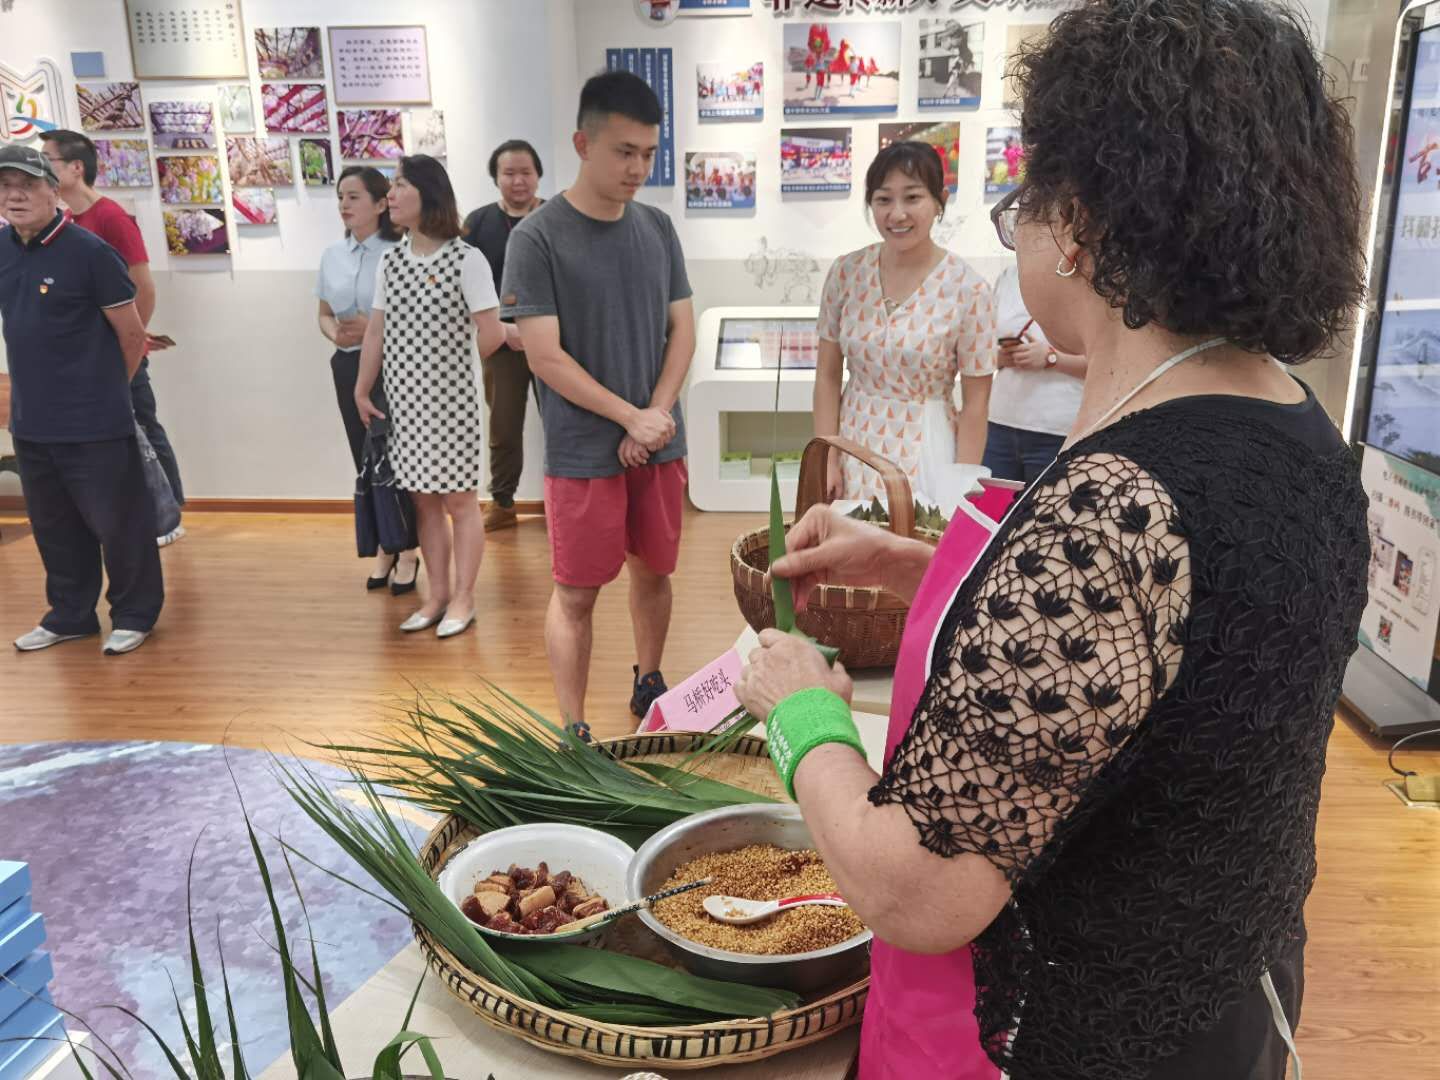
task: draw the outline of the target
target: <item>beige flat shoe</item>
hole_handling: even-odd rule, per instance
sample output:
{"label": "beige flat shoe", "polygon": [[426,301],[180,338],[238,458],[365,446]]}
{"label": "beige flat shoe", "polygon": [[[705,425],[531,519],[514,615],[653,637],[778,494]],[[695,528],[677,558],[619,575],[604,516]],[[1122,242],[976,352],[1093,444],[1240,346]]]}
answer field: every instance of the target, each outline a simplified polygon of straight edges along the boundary
{"label": "beige flat shoe", "polygon": [[429,629],[442,621],[443,615],[439,614],[431,616],[426,616],[421,612],[417,611],[404,621],[398,628],[405,633],[415,633]]}
{"label": "beige flat shoe", "polygon": [[456,636],[462,633],[474,625],[476,616],[473,611],[464,619],[452,619],[448,618],[441,621],[437,629],[437,637],[442,639]]}

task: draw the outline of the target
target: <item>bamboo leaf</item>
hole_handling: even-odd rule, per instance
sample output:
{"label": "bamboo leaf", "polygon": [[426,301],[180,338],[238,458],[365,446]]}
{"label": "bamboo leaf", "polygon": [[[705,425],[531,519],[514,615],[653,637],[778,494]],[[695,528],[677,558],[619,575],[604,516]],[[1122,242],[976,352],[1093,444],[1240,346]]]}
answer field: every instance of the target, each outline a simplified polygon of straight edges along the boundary
{"label": "bamboo leaf", "polygon": [[168,1064],[180,1080],[192,1080],[180,1063],[177,1057],[168,1044],[154,1027],[130,1010],[122,1006],[110,1006],[141,1025],[152,1037],[160,1049]]}
{"label": "bamboo leaf", "polygon": [[[200,1075],[199,1080],[225,1080],[214,1036],[214,1027],[209,1009],[208,996],[193,927],[192,884],[195,854],[206,830],[202,829],[196,838],[187,866],[186,895],[187,929],[191,968],[191,975],[196,1003],[196,1026],[198,1034],[198,1047],[191,1043],[192,1063]],[[191,1041],[186,1030],[187,1043]]]}
{"label": "bamboo leaf", "polygon": [[228,980],[228,972],[221,942],[217,918],[216,939],[220,962],[228,1025],[230,1036],[232,1055],[232,1080],[250,1080],[250,1075],[242,1054],[240,1035],[234,1009],[233,998]]}
{"label": "bamboo leaf", "polygon": [[728,805],[775,802],[770,797],[720,781],[700,776],[682,769],[657,763],[637,762],[634,766],[654,776],[660,781],[674,786],[685,791],[687,795],[713,803],[717,807]]}
{"label": "bamboo leaf", "polygon": [[343,1068],[331,1024],[324,988],[323,974],[319,964],[312,925],[302,891],[285,848],[282,844],[281,853],[304,919],[310,950],[314,983],[313,987],[320,1023],[322,1042],[326,1058],[343,1074]]}
{"label": "bamboo leaf", "polygon": [[[772,458],[771,473],[770,518],[768,530],[769,565],[773,565],[786,554],[785,528],[778,481],[778,472]],[[775,613],[775,627],[786,634],[795,628],[795,612],[791,585],[790,581],[772,573],[770,577]]]}
{"label": "bamboo leaf", "polygon": [[213,1080],[214,1074],[213,1066],[219,1062],[204,1058],[191,1030],[173,980],[167,972],[176,1008],[176,1013],[181,1026],[183,1038],[193,1067],[200,1080]]}
{"label": "bamboo leaf", "polygon": [[372,1070],[371,1080],[402,1080],[400,1069],[400,1060],[407,1043],[406,1039],[416,1003],[425,978],[423,971],[421,977],[416,986],[401,1026],[402,1030],[376,1057]]}
{"label": "bamboo leaf", "polygon": [[726,1017],[763,1016],[796,1005],[799,996],[791,992],[706,979],[622,954],[570,945],[527,943],[522,946],[501,946],[506,952],[514,951],[513,960],[540,975],[588,985],[598,989],[646,997],[656,1001]]}

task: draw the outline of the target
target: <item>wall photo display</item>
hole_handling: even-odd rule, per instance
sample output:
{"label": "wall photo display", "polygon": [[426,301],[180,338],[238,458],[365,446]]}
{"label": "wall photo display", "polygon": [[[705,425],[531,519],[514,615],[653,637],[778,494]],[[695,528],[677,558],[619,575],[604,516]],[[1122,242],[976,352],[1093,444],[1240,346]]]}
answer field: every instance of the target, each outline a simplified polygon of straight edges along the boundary
{"label": "wall photo display", "polygon": [[180,256],[222,254],[229,254],[231,248],[223,210],[214,209],[164,210],[163,217],[168,250],[171,255]]}
{"label": "wall photo display", "polygon": [[177,151],[215,149],[217,144],[214,128],[213,107],[209,101],[172,101],[150,101],[149,111],[156,149]]}
{"label": "wall photo display", "polygon": [[242,136],[226,138],[227,164],[232,188],[270,188],[293,185],[294,175],[289,141],[283,138],[259,138]]}
{"label": "wall photo display", "polygon": [[236,0],[124,0],[134,73],[136,79],[243,79],[248,77],[241,6]]}
{"label": "wall photo display", "polygon": [[400,111],[396,109],[337,109],[341,159],[347,160],[398,160],[405,152]]}
{"label": "wall photo display", "polygon": [[185,154],[159,157],[157,163],[161,202],[167,204],[217,204],[223,201],[219,159],[213,154]]}
{"label": "wall photo display", "polygon": [[904,141],[917,141],[927,143],[935,149],[942,165],[946,189],[952,194],[957,192],[958,184],[960,124],[956,121],[934,123],[926,122],[897,124],[883,123],[879,125],[879,149],[883,150],[894,143]]}
{"label": "wall photo display", "polygon": [[332,184],[335,176],[330,139],[316,139],[304,138],[299,140],[299,150],[302,180],[308,186],[320,186]]}
{"label": "wall photo display", "polygon": [[901,23],[897,21],[877,22],[832,22],[785,24],[783,31],[783,70],[784,112],[786,116],[811,116],[892,113],[898,111],[901,51]]}
{"label": "wall photo display", "polygon": [[266,132],[284,134],[304,134],[327,133],[330,128],[326,85],[322,83],[273,84],[263,82],[261,90]]}
{"label": "wall photo display", "polygon": [[246,188],[232,190],[232,202],[236,215],[236,223],[240,226],[260,226],[277,224],[277,207],[275,190],[268,188]]}
{"label": "wall photo display", "polygon": [[323,79],[325,75],[324,57],[319,27],[271,27],[257,28],[254,32],[259,72],[262,79],[287,80],[302,80]]}
{"label": "wall photo display", "polygon": [[226,134],[246,134],[255,132],[255,123],[252,98],[249,84],[243,85],[222,85],[217,88],[217,104],[221,127]]}
{"label": "wall photo display", "polygon": [[753,209],[756,204],[756,155],[751,151],[692,151],[685,154],[686,204],[688,209],[733,210]]}
{"label": "wall photo display", "polygon": [[978,108],[981,100],[985,28],[983,23],[962,24],[958,19],[919,19],[918,104],[919,108]]}
{"label": "wall photo display", "polygon": [[[1035,24],[1011,24],[1006,27],[1006,38],[1005,57],[1011,57],[1015,55],[1027,44],[1040,42],[1048,33],[1050,27],[1044,23]],[[1021,105],[1019,88],[1012,77],[1008,60],[1003,81],[1003,91],[1002,106],[1007,109],[1018,109]]]}
{"label": "wall photo display", "polygon": [[624,70],[641,78],[655,93],[661,107],[660,140],[646,186],[673,187],[677,182],[677,146],[675,129],[674,90],[674,49],[667,47],[649,48],[626,47],[605,49],[606,71]]}
{"label": "wall photo display", "polygon": [[782,129],[780,150],[781,162],[781,193],[849,193],[852,183],[852,129],[846,128],[800,128]]}
{"label": "wall photo display", "polygon": [[97,187],[108,188],[132,188],[153,186],[150,151],[148,142],[142,138],[95,138],[95,144],[98,164]]}
{"label": "wall photo display", "polygon": [[88,132],[144,130],[144,124],[139,82],[107,82],[108,83],[77,84],[76,90],[82,130]]}
{"label": "wall photo display", "polygon": [[1023,181],[1025,176],[1024,155],[1020,129],[1013,127],[993,127],[987,129],[984,194],[987,202],[993,202],[1017,188]]}
{"label": "wall photo display", "polygon": [[443,110],[430,108],[412,110],[410,115],[413,152],[443,159],[447,156],[448,150]]}
{"label": "wall photo display", "polygon": [[424,26],[353,26],[328,28],[337,105],[429,105],[431,96],[426,30]]}
{"label": "wall photo display", "polygon": [[747,66],[721,63],[702,63],[697,65],[697,92],[698,112],[700,120],[715,119],[762,119],[764,114],[764,63],[758,61]]}

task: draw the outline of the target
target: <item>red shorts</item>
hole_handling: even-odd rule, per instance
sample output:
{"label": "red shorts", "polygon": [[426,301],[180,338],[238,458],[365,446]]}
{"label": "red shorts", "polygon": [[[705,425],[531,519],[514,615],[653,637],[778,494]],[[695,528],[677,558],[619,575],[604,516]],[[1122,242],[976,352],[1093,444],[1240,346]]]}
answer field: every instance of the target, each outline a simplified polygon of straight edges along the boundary
{"label": "red shorts", "polygon": [[688,472],[684,458],[670,462],[627,469],[614,476],[589,479],[545,477],[545,504],[552,556],[552,576],[558,584],[579,588],[597,588],[617,579],[628,553],[639,557],[653,573],[668,577],[676,569]]}

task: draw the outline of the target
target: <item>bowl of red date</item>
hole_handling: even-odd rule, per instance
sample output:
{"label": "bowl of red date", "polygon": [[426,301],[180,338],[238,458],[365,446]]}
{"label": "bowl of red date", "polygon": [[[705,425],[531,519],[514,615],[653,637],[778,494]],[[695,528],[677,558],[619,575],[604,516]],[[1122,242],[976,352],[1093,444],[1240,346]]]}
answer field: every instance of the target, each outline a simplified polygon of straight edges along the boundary
{"label": "bowl of red date", "polygon": [[437,880],[441,889],[482,933],[508,940],[577,943],[593,939],[604,932],[604,926],[572,931],[565,926],[627,903],[626,878],[634,852],[630,846],[607,833],[577,825],[536,823],[495,830],[471,841],[448,861]]}

